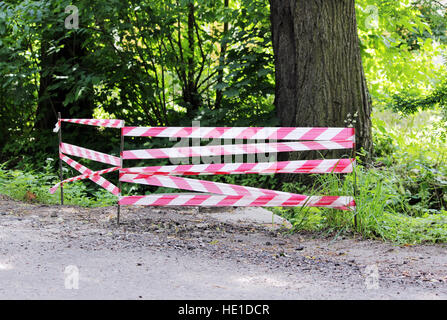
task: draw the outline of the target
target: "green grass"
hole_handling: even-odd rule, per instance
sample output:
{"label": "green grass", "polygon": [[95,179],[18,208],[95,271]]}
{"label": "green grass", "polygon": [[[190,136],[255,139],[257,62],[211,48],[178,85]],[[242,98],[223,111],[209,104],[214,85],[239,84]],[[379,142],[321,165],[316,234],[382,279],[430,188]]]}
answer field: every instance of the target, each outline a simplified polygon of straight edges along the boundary
{"label": "green grass", "polygon": [[[356,200],[357,206],[356,211],[344,211],[332,209],[295,207],[291,208],[274,208],[273,212],[286,218],[292,223],[295,231],[303,230],[314,231],[330,234],[350,234],[354,232],[361,235],[365,238],[378,238],[396,243],[418,243],[429,242],[434,243],[447,242],[447,211],[441,209],[437,210],[433,209],[431,211],[424,208],[409,210],[404,196],[394,182],[392,170],[365,169],[363,166],[357,166],[357,193]],[[354,175],[347,175],[344,179],[334,174],[318,176],[315,188],[305,194],[314,195],[353,195]],[[294,190],[292,183],[283,188],[288,191],[299,192],[303,190]]]}
{"label": "green grass", "polygon": [[[355,232],[366,238],[379,238],[396,243],[428,243],[447,242],[447,157],[446,130],[445,124],[435,111],[427,111],[401,119],[396,114],[389,112],[382,112],[376,115],[373,121],[374,127],[374,140],[376,152],[374,164],[368,167],[357,165],[357,181],[356,212],[314,208],[274,208],[274,212],[287,218],[293,225],[295,230],[306,230],[338,234]],[[354,174],[347,175],[343,178],[337,174],[316,175],[317,180],[312,188],[304,188],[291,183],[283,186],[284,191],[303,193],[314,195],[353,195]],[[357,224],[353,222],[356,214]]]}

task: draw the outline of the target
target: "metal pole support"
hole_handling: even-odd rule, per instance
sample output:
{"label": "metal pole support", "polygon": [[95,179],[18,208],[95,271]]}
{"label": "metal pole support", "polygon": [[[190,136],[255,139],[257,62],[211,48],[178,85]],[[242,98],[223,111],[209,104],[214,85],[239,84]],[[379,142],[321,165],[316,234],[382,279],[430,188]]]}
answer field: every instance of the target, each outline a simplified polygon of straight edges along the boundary
{"label": "metal pole support", "polygon": [[62,133],[61,118],[61,114],[62,113],[58,112],[58,118],[59,130],[58,134],[59,144],[59,155],[58,153],[59,161],[59,172],[61,184],[60,185],[60,193],[61,197],[60,200],[62,206],[64,204],[63,185],[62,181],[63,181],[62,162],[60,155],[61,149],[60,151],[62,140]]}
{"label": "metal pole support", "polygon": [[[119,202],[119,199],[121,195],[122,184],[120,180],[121,169],[123,166],[123,160],[124,140],[124,134],[123,129],[122,127],[120,131],[121,133],[120,152],[120,165],[119,176],[118,185],[119,191],[118,200]],[[119,227],[120,223],[120,207],[119,203],[118,201],[117,209],[117,224]],[[124,120],[123,122],[123,127],[124,125]]]}
{"label": "metal pole support", "polygon": [[[354,181],[353,189],[354,195],[354,199],[356,199],[357,195],[357,183],[356,164],[356,142],[354,139],[353,151],[354,165],[353,163]],[[357,229],[357,202],[354,211],[354,225],[355,229]]]}

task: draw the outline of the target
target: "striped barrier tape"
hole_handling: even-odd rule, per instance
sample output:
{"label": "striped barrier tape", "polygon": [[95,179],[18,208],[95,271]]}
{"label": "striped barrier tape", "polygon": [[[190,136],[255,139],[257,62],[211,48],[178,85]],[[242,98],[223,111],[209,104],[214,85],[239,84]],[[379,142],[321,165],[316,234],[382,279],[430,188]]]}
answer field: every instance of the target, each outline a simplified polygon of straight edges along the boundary
{"label": "striped barrier tape", "polygon": [[87,178],[89,179],[96,183],[113,194],[115,195],[119,195],[120,191],[116,186],[107,180],[102,177],[98,175],[93,175],[94,172],[86,167],[65,155],[61,153],[60,154],[60,158],[69,165],[84,175],[91,175],[91,176]]}
{"label": "striped barrier tape", "polygon": [[60,121],[67,122],[81,124],[96,126],[104,127],[117,128],[121,128],[125,125],[123,120],[111,119],[59,119],[59,121],[57,122],[53,132],[58,132],[60,128],[61,124]]}
{"label": "striped barrier tape", "polygon": [[129,174],[122,173],[120,176],[120,181],[125,182],[150,185],[154,186],[202,192],[207,192],[215,194],[232,195],[257,196],[265,194],[284,195],[291,196],[295,194],[271,190],[223,183],[201,180],[185,178],[173,176],[159,175]]}
{"label": "striped barrier tape", "polygon": [[130,136],[168,137],[191,138],[216,138],[225,139],[229,138],[242,139],[259,139],[292,140],[323,140],[331,141],[354,140],[354,128],[340,128],[318,127],[310,128],[288,127],[196,127],[123,127],[123,136]]}
{"label": "striped barrier tape", "polygon": [[116,166],[120,166],[121,162],[120,158],[99,152],[84,148],[69,144],[65,143],[60,143],[60,151],[67,154],[84,158]]}
{"label": "striped barrier tape", "polygon": [[[50,194],[54,194],[54,193],[60,185],[64,183],[76,181],[85,179],[89,178],[93,176],[100,176],[100,175],[119,170],[121,168],[119,167],[112,167],[114,168],[109,168],[87,174],[85,174],[70,178],[57,183],[51,188],[50,189]],[[119,189],[117,193],[115,189],[112,189],[112,193],[116,195],[119,193]]]}
{"label": "striped barrier tape", "polygon": [[139,173],[163,175],[201,175],[224,174],[257,174],[280,173],[348,173],[352,172],[355,159],[327,159],[323,160],[310,160],[288,161],[272,162],[250,163],[233,163],[211,164],[185,165],[152,166],[144,167],[122,168],[121,172],[126,173]]}
{"label": "striped barrier tape", "polygon": [[343,210],[352,210],[355,206],[355,201],[353,197],[345,196],[301,196],[297,195],[292,197],[284,196],[266,195],[251,197],[240,195],[221,195],[199,194],[189,194],[184,193],[180,194],[156,194],[144,196],[123,196],[119,197],[118,205],[133,205],[156,206],[261,206],[266,207],[275,206],[299,206],[322,207],[326,207]]}
{"label": "striped barrier tape", "polygon": [[53,132],[57,133],[60,129],[61,125],[61,123],[60,119],[56,122],[55,129],[54,127]]}
{"label": "striped barrier tape", "polygon": [[[122,173],[120,175],[120,181],[125,182],[134,183],[185,190],[202,192],[228,196],[239,196],[257,199],[258,197],[267,195],[273,197],[280,197],[275,200],[282,199],[281,201],[286,202],[292,199],[297,200],[306,201],[306,205],[311,205],[317,207],[325,207],[329,206],[333,207],[334,203],[339,207],[338,196],[334,196],[329,198],[321,197],[313,197],[285,192],[237,185],[201,180],[178,177],[172,176],[158,175],[130,174]],[[333,202],[321,201],[322,198],[334,200]]]}
{"label": "striped barrier tape", "polygon": [[151,159],[174,158],[205,156],[232,155],[241,154],[267,153],[288,152],[294,151],[348,149],[354,147],[354,141],[303,141],[301,142],[284,142],[272,143],[220,145],[206,146],[185,147],[169,148],[153,149],[131,150],[123,151],[123,159]]}
{"label": "striped barrier tape", "polygon": [[[66,143],[60,143],[60,158],[82,174],[62,181],[50,189],[51,194],[64,183],[88,178],[119,197],[118,205],[152,205],[162,206],[171,205],[190,206],[194,205],[207,206],[302,206],[325,207],[347,210],[355,208],[354,198],[347,196],[308,196],[278,191],[179,177],[175,175],[190,175],[272,173],[345,173],[352,172],[355,159],[334,159],[289,161],[258,163],[238,163],[154,166],[146,167],[122,168],[122,159],[155,159],[216,156],[317,150],[354,149],[355,133],[353,128],[324,128],[224,127],[125,127],[123,120],[107,119],[59,119],[54,132],[60,130],[62,121],[103,127],[122,128],[122,137],[129,136],[234,139],[269,140],[299,140],[301,141],[248,144],[216,145],[133,150],[122,151],[120,158]],[[192,194],[183,193],[177,194],[156,194],[144,196],[121,196],[119,189],[100,175],[117,170],[120,170],[120,182],[128,182],[200,192]],[[113,165],[114,167],[94,172],[68,157],[63,153]]]}

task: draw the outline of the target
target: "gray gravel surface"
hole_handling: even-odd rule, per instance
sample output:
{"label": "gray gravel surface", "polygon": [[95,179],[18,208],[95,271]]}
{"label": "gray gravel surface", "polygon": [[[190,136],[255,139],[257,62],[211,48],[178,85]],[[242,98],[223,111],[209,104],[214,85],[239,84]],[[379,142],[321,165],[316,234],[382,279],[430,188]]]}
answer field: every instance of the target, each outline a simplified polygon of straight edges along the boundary
{"label": "gray gravel surface", "polygon": [[[446,245],[396,246],[382,242],[352,238],[317,237],[313,234],[291,233],[284,229],[233,220],[215,219],[218,212],[200,211],[196,208],[156,208],[122,207],[122,225],[115,224],[116,207],[90,209],[68,206],[61,207],[19,202],[0,196],[0,299],[447,299],[447,256]],[[74,266],[79,272],[79,289],[66,289],[67,266]]]}

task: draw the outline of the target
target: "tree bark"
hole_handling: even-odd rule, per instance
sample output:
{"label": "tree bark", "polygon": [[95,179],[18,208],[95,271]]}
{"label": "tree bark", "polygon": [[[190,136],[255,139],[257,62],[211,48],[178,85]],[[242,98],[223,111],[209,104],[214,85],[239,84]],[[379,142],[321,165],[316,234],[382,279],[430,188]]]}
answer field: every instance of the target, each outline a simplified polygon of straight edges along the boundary
{"label": "tree bark", "polygon": [[[270,12],[275,62],[275,107],[281,126],[312,127],[346,127],[350,124],[344,121],[350,118],[355,121],[357,149],[363,148],[368,152],[372,151],[371,131],[371,103],[366,84],[360,52],[354,0],[270,0],[271,14]],[[297,159],[322,157],[313,152],[296,154],[292,154],[290,158]],[[324,155],[338,154],[331,152]]]}

